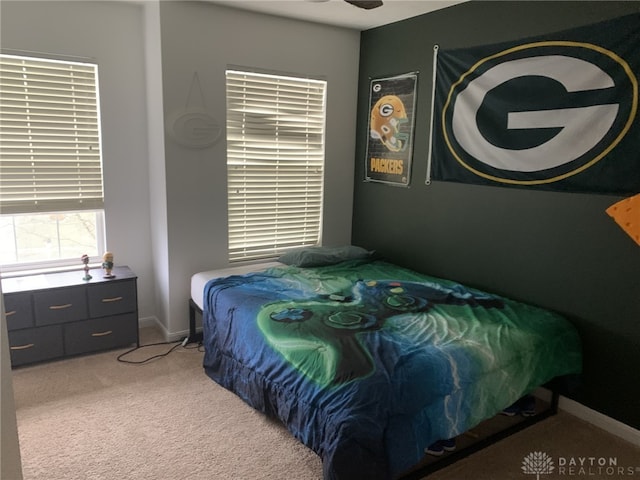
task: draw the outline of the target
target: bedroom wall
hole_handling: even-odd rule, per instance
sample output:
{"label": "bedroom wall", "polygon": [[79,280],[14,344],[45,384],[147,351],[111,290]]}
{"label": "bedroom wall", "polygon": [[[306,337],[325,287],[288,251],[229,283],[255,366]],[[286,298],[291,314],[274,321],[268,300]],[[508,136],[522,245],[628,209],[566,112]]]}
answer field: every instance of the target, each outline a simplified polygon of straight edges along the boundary
{"label": "bedroom wall", "polygon": [[149,175],[146,109],[145,61],[143,45],[144,18],[142,5],[128,2],[92,1],[20,1],[2,0],[1,5],[0,45],[3,49],[94,59],[98,64],[101,100],[106,236],[107,248],[115,254],[116,263],[129,265],[138,275],[138,294],[140,317],[151,317],[156,315],[149,214]]}
{"label": "bedroom wall", "polygon": [[[635,428],[640,428],[640,374],[637,369],[640,359],[640,249],[603,211],[621,197],[545,192],[436,182],[425,185],[432,79],[432,50],[434,43],[445,49],[495,43],[587,24],[640,10],[638,2],[483,2],[467,3],[362,33],[353,225],[352,243],[376,250],[393,261],[436,276],[441,276],[560,311],[574,322],[582,336],[584,351],[584,375],[582,389],[567,396]],[[369,78],[419,70],[418,102],[412,178],[410,188],[398,188],[376,183],[363,183],[366,150]]]}
{"label": "bedroom wall", "polygon": [[323,226],[323,242],[328,245],[349,243],[351,235],[351,222],[359,50],[359,32],[244,11],[201,2],[161,1],[160,5],[163,99],[165,127],[165,167],[167,204],[168,278],[168,316],[166,326],[170,335],[186,330],[191,275],[199,271],[227,266],[226,155],[226,146],[223,134],[218,142],[207,148],[194,148],[178,143],[172,133],[174,119],[190,107],[203,109],[224,128],[225,118],[225,69],[229,66],[239,66],[286,73],[318,76],[328,80],[326,136],[326,163]]}
{"label": "bedroom wall", "polygon": [[145,57],[147,122],[148,136],[150,208],[151,252],[154,268],[154,291],[156,295],[156,317],[161,328],[166,329],[167,320],[169,316],[169,254],[167,234],[168,228],[166,182],[164,143],[164,114],[162,98],[162,64],[159,1],[145,1],[144,6],[144,43]]}

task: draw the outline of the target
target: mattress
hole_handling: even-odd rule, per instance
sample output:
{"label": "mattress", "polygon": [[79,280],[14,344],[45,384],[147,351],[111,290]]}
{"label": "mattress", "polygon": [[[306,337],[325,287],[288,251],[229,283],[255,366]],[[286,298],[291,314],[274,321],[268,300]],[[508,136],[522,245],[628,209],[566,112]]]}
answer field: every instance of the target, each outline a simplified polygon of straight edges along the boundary
{"label": "mattress", "polygon": [[205,286],[209,280],[217,278],[222,278],[233,275],[242,275],[248,273],[261,271],[273,267],[285,265],[276,261],[268,262],[249,264],[206,271],[196,273],[191,278],[191,297],[200,309],[203,310],[203,294]]}

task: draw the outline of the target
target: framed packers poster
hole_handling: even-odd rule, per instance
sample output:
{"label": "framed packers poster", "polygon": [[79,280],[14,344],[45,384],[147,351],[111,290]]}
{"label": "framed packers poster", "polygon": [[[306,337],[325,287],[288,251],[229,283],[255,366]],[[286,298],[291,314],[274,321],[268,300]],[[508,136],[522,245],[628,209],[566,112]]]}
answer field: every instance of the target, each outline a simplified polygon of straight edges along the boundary
{"label": "framed packers poster", "polygon": [[414,132],[414,114],[416,102],[417,72],[384,78],[370,80],[370,88],[368,136],[365,171],[365,181],[386,183],[401,186],[408,186],[410,181],[412,158],[412,151]]}

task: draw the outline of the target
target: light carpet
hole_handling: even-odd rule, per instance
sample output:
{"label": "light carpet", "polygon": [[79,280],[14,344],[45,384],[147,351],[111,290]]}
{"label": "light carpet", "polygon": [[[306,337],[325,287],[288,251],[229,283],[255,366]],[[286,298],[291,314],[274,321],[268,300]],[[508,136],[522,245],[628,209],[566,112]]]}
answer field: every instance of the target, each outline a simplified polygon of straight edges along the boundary
{"label": "light carpet", "polygon": [[[237,397],[213,382],[202,372],[202,350],[180,347],[167,356],[141,365],[122,364],[115,359],[126,350],[118,350],[46,363],[13,370],[14,393],[23,466],[24,480],[205,480],[228,479],[322,479],[321,459],[296,440],[278,423],[251,409]],[[606,433],[563,412],[428,477],[433,480],[485,480],[536,479],[522,470],[524,458],[532,452],[542,452],[554,461],[554,470],[539,477],[545,480],[590,478],[627,479],[631,470],[623,477],[618,469],[610,475],[607,470],[601,476],[580,475],[576,468],[571,476],[567,465],[561,475],[561,457],[567,462],[581,458],[615,459],[618,468],[633,469],[633,474],[640,479],[640,448]],[[167,346],[146,347],[125,357],[129,360],[142,360],[167,350]],[[141,340],[144,345],[159,340],[154,329],[142,329]]]}

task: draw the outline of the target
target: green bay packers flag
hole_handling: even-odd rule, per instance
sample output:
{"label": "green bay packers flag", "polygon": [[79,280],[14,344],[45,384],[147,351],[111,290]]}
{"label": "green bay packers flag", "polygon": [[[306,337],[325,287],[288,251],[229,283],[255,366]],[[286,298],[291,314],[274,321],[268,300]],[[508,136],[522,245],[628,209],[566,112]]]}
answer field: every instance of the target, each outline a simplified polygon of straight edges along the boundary
{"label": "green bay packers flag", "polygon": [[370,100],[369,121],[365,176],[365,181],[374,181],[404,186],[409,185],[412,159],[412,153],[417,77],[416,72],[393,77],[370,80]]}
{"label": "green bay packers flag", "polygon": [[640,14],[634,14],[592,25],[508,43],[448,51],[436,50],[434,62],[435,75],[430,156],[427,181],[448,181],[500,186],[526,187],[549,190],[611,194],[640,193],[640,121],[638,117],[638,79],[640,72]]}

